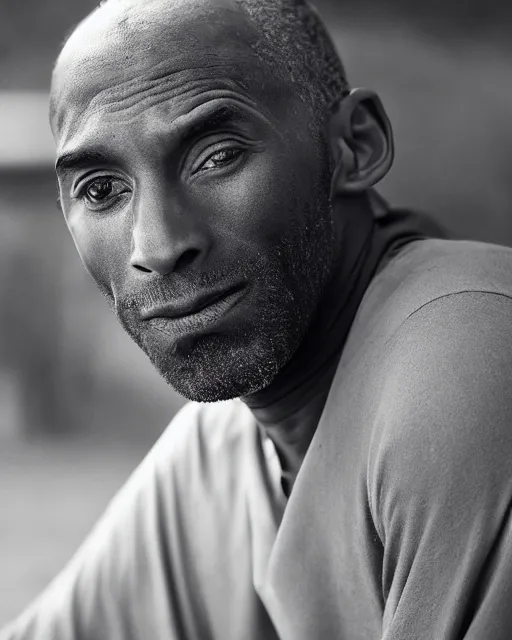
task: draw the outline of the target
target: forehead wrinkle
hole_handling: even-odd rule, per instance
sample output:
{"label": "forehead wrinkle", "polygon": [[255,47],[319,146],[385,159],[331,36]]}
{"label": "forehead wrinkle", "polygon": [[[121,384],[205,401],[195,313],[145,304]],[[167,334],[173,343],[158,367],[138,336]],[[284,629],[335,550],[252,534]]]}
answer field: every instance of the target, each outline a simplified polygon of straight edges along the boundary
{"label": "forehead wrinkle", "polygon": [[113,108],[103,105],[85,111],[76,119],[69,119],[61,131],[61,139],[69,140],[77,136],[82,139],[96,130],[98,125],[105,125],[109,123],[108,116],[115,116],[115,123],[129,124],[147,112],[146,128],[151,129],[157,121],[172,123],[184,117],[205,105],[216,104],[229,101],[233,103],[238,103],[257,115],[268,123],[267,110],[248,95],[232,90],[228,86],[205,89],[204,85],[196,83],[192,86],[172,95],[162,94],[158,98],[152,97],[151,103],[147,99],[143,104],[139,103],[121,108]]}
{"label": "forehead wrinkle", "polygon": [[130,73],[130,69],[125,70],[125,77],[120,80],[110,78],[110,84],[105,86],[105,68],[95,77],[88,76],[88,85],[79,79],[79,74],[74,75],[75,82],[65,82],[61,84],[63,91],[59,97],[55,97],[56,108],[54,113],[55,133],[59,135],[64,127],[64,120],[71,118],[77,122],[89,117],[95,113],[131,111],[134,115],[163,101],[175,99],[187,92],[200,93],[208,84],[219,89],[242,94],[248,97],[261,91],[272,96],[277,88],[269,85],[274,84],[254,62],[241,55],[235,56],[235,61],[219,54],[203,51],[193,59],[186,57],[187,67],[177,68],[181,59],[162,60],[149,69],[137,70],[137,75],[126,79],[126,72]]}
{"label": "forehead wrinkle", "polygon": [[[171,131],[178,132],[178,137],[183,138],[190,134],[206,120],[210,119],[215,120],[216,113],[221,122],[231,119],[233,122],[240,114],[249,113],[275,130],[275,127],[253,101],[241,98],[240,96],[229,96],[225,95],[221,97],[210,95],[207,101],[203,100],[199,103],[190,107],[187,111],[176,116],[170,124]],[[222,113],[224,110],[224,118]]]}
{"label": "forehead wrinkle", "polygon": [[[60,114],[65,116],[59,123],[58,136],[61,140],[72,138],[86,128],[92,120],[100,120],[112,114],[119,120],[125,123],[140,115],[145,111],[168,102],[167,118],[171,111],[176,111],[183,108],[187,111],[200,105],[204,101],[222,97],[239,101],[257,110],[271,120],[271,104],[275,106],[285,98],[281,84],[275,86],[257,73],[249,81],[256,87],[253,91],[248,85],[248,74],[243,78],[236,67],[231,71],[232,64],[220,63],[205,68],[203,65],[163,72],[169,65],[168,61],[164,61],[144,79],[132,78],[113,87],[107,87],[87,101],[86,96],[75,93],[74,99],[62,104],[63,108]],[[257,86],[267,88],[259,100]]]}
{"label": "forehead wrinkle", "polygon": [[[180,78],[189,71],[177,71],[160,78],[151,78],[147,80],[125,83],[112,89],[108,88],[96,95],[91,101],[88,108],[92,110],[101,109],[111,113],[129,110],[135,115],[146,109],[163,102],[173,100],[188,93],[193,94],[204,92],[205,88],[214,85],[217,90],[226,90],[234,92],[240,91],[245,93],[245,88],[242,83],[224,77],[214,79],[214,68],[211,74],[200,76],[193,79],[187,79],[180,82]],[[204,69],[198,67],[197,70],[204,74]]]}
{"label": "forehead wrinkle", "polygon": [[[118,85],[128,92],[131,84],[136,84],[144,80],[157,82],[171,76],[178,71],[220,69],[224,66],[226,75],[242,82],[253,66],[259,63],[244,29],[238,24],[231,24],[229,20],[219,20],[219,16],[212,15],[209,21],[204,14],[195,15],[190,21],[184,20],[184,15],[175,25],[167,15],[160,16],[157,23],[147,19],[148,7],[143,8],[137,3],[138,20],[128,29],[115,11],[115,20],[100,21],[98,17],[111,3],[107,3],[87,19],[83,25],[79,26],[59,55],[55,69],[59,73],[52,78],[66,91],[94,94]],[[191,10],[196,3],[187,1],[183,4]],[[166,0],[165,4],[169,10],[175,4]],[[117,4],[129,11],[124,1]],[[96,19],[91,21],[96,13]]]}
{"label": "forehead wrinkle", "polygon": [[[250,114],[266,124],[280,137],[281,133],[278,127],[269,120],[253,101],[245,99],[239,95],[215,94],[211,93],[195,103],[188,106],[187,110],[169,119],[167,111],[159,116],[155,114],[151,114],[151,126],[141,126],[147,148],[157,148],[158,142],[164,139],[166,143],[165,154],[169,152],[172,146],[180,144],[187,135],[193,132],[194,127],[200,126],[201,122],[227,108],[232,110],[234,120],[236,112]],[[84,151],[101,149],[104,154],[108,155],[108,150],[101,144],[94,143],[94,138],[100,138],[101,127],[106,125],[104,118],[95,118],[99,127],[89,126],[84,127],[77,139],[71,138],[61,145],[58,154],[62,155],[83,153]],[[116,123],[123,123],[127,122],[116,117]],[[174,134],[174,142],[170,140]],[[162,125],[155,128],[155,124]]]}

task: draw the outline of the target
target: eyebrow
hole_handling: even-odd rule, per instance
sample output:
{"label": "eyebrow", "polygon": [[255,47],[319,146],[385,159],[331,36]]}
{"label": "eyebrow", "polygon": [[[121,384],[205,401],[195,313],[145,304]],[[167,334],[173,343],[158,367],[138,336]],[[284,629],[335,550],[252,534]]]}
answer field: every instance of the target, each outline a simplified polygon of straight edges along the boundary
{"label": "eyebrow", "polygon": [[105,154],[96,151],[82,150],[83,151],[69,152],[59,157],[56,163],[55,168],[58,173],[67,173],[74,170],[87,168],[93,165],[106,164],[110,161]]}
{"label": "eyebrow", "polygon": [[180,144],[191,139],[201,137],[220,128],[221,126],[244,119],[244,112],[233,104],[225,104],[216,108],[199,119],[185,127],[180,136]]}
{"label": "eyebrow", "polygon": [[[179,126],[176,132],[177,140],[177,144],[180,146],[194,139],[202,137],[217,130],[224,125],[244,119],[244,111],[234,105],[223,105],[217,107],[203,117],[186,125],[180,130]],[[110,164],[111,160],[108,156],[101,152],[83,149],[83,150],[71,151],[60,156],[55,165],[55,169],[57,173],[64,174],[81,169],[85,169],[102,164]]]}

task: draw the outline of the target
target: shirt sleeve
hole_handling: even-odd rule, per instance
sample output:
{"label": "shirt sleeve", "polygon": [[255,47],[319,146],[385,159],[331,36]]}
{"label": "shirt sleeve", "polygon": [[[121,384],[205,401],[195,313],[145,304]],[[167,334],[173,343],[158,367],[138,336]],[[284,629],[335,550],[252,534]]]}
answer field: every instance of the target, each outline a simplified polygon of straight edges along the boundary
{"label": "shirt sleeve", "polygon": [[439,298],[410,315],[389,345],[389,359],[370,468],[370,502],[375,523],[383,544],[382,585],[384,599],[383,640],[509,640],[512,635],[512,300],[506,296],[479,292],[464,292]]}
{"label": "shirt sleeve", "polygon": [[179,547],[180,521],[176,513],[177,498],[173,489],[173,458],[183,457],[184,433],[195,428],[197,407],[191,403],[181,410],[155,446],[111,503],[106,512],[70,563],[45,591],[21,616],[0,632],[0,640],[125,640],[144,638],[155,640],[177,640],[184,637],[182,631],[182,616],[187,614],[187,604],[183,599],[183,582],[186,578],[186,567],[169,561],[170,556],[181,557],[172,547]]}

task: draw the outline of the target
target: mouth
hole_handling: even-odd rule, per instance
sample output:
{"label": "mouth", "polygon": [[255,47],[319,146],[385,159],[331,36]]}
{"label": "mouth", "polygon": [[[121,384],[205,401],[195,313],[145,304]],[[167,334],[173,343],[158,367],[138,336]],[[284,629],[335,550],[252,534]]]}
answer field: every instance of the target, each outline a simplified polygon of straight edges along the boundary
{"label": "mouth", "polygon": [[233,307],[245,296],[247,288],[245,282],[220,292],[215,292],[197,299],[179,304],[172,304],[145,311],[141,317],[152,327],[171,337],[179,337],[194,332],[199,332],[207,329],[220,322]]}

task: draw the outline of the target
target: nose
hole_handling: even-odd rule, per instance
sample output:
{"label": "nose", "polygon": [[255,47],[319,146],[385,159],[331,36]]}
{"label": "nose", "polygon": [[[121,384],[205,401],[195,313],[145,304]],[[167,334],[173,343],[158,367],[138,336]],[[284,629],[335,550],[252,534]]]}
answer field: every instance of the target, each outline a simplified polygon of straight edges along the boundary
{"label": "nose", "polygon": [[132,238],[132,249],[130,259],[131,266],[141,272],[166,275],[172,272],[181,271],[195,263],[196,268],[204,260],[209,248],[209,239],[207,230],[193,214],[177,197],[154,188],[145,193],[141,193],[133,215]]}

